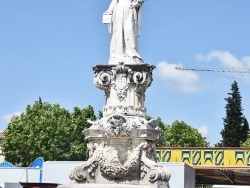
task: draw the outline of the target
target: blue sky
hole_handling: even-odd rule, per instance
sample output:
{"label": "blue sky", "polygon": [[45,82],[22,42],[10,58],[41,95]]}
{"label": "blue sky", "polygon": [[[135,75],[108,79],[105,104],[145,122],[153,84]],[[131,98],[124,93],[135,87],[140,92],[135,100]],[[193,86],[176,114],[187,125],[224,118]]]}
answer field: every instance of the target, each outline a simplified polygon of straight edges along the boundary
{"label": "blue sky", "polygon": [[[229,67],[250,68],[250,0],[211,0],[207,1],[195,0],[147,0],[143,6],[143,11],[141,35],[138,40],[140,53],[145,62],[156,66],[154,73],[154,80],[151,87],[147,90],[146,97],[147,114],[155,118],[161,117],[164,122],[170,124],[176,120],[182,120],[201,131],[212,145],[218,142],[221,138],[220,132],[223,127],[223,117],[225,117],[225,98],[230,91],[231,85],[234,80],[238,82],[242,99],[243,113],[250,122],[250,74],[184,71],[174,70],[175,66],[225,68]],[[72,110],[74,106],[83,107],[91,104],[96,111],[101,110],[105,103],[104,92],[94,87],[92,67],[98,64],[107,64],[109,56],[109,39],[106,25],[101,23],[103,13],[108,7],[111,0],[5,0],[1,0],[0,6],[0,131],[5,129],[11,116],[23,112],[28,104],[32,104],[41,96],[42,100],[52,103],[59,103],[62,107]]]}

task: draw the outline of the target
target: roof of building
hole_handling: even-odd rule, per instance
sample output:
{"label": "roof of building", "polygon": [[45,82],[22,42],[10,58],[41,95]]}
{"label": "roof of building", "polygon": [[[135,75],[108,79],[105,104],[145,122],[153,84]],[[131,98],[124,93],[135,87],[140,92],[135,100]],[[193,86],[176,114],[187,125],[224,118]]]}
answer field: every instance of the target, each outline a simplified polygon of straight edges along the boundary
{"label": "roof of building", "polygon": [[248,168],[240,168],[236,167],[234,168],[200,168],[196,169],[196,183],[199,184],[209,184],[216,185],[214,184],[221,185],[250,185],[250,169]]}

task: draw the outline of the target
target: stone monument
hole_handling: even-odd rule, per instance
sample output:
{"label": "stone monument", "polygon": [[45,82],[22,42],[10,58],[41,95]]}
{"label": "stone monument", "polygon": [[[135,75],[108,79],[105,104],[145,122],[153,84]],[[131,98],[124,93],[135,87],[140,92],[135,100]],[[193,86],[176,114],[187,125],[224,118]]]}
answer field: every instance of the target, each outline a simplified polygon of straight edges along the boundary
{"label": "stone monument", "polygon": [[140,30],[141,7],[145,0],[112,0],[111,4],[103,16],[103,22],[107,23],[111,40],[110,45],[110,56],[109,63],[105,65],[98,65],[93,67],[94,75],[94,82],[97,87],[105,92],[106,100],[106,104],[103,108],[103,118],[93,122],[89,120],[91,127],[83,131],[85,138],[88,142],[89,158],[85,163],[72,169],[69,176],[72,184],[58,186],[61,188],[100,187],[141,187],[164,188],[169,188],[170,173],[161,166],[156,163],[156,155],[155,153],[156,143],[162,136],[162,132],[157,125],[157,120],[146,120],[146,109],[144,105],[146,89],[151,85],[152,77],[153,65],[145,64],[138,52],[137,40]]}

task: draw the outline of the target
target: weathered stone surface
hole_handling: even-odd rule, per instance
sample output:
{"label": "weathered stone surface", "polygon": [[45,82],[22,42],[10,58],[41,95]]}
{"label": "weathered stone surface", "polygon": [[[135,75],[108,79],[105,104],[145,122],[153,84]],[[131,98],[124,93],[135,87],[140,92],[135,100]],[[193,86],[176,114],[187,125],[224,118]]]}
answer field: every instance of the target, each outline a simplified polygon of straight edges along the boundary
{"label": "weathered stone surface", "polygon": [[[57,187],[60,188],[152,188],[152,186],[142,185],[134,185],[118,184],[71,184],[69,185],[61,185]],[[167,187],[166,185],[159,183],[156,188],[163,188]]]}
{"label": "weathered stone surface", "polygon": [[141,8],[145,0],[112,0],[108,10],[104,12],[103,23],[108,24],[109,32],[111,40],[110,45],[110,56],[108,65],[98,65],[93,67],[94,75],[94,83],[99,89],[104,90],[106,98],[106,103],[103,109],[103,118],[93,122],[89,120],[91,127],[83,131],[85,138],[88,142],[89,157],[88,161],[70,171],[70,178],[73,185],[62,185],[61,188],[102,187],[140,187],[163,188],[169,188],[170,173],[160,165],[156,163],[156,157],[155,152],[156,142],[161,139],[163,133],[159,129],[155,120],[146,121],[145,94],[146,90],[151,84],[152,80],[152,72],[155,66],[144,63],[138,51],[137,38],[140,34]]}
{"label": "weathered stone surface", "polygon": [[155,67],[152,65],[145,64],[129,65],[124,64],[124,62],[120,62],[117,66],[103,65],[98,65],[93,68],[95,74],[94,81],[95,85],[99,88],[105,91],[106,99],[106,105],[103,110],[103,116],[106,117],[112,114],[123,114],[127,116],[133,116],[146,117],[146,110],[144,106],[145,96],[145,92],[147,88],[151,85],[152,79],[152,72]]}
{"label": "weathered stone surface", "polygon": [[168,182],[170,177],[170,173],[160,165],[156,164],[156,157],[155,153],[156,141],[160,140],[163,133],[159,129],[155,120],[146,121],[146,110],[144,104],[146,90],[150,85],[152,81],[152,71],[155,67],[147,64],[131,65],[126,65],[122,62],[117,65],[98,65],[93,68],[95,75],[94,82],[97,87],[105,91],[106,97],[106,104],[104,107],[103,118],[93,122],[89,120],[91,127],[83,131],[84,136],[88,140],[89,160],[81,165],[74,168],[70,173],[70,178],[75,187],[80,186],[83,184],[110,184],[118,186],[131,185],[154,187],[164,187],[168,188]]}

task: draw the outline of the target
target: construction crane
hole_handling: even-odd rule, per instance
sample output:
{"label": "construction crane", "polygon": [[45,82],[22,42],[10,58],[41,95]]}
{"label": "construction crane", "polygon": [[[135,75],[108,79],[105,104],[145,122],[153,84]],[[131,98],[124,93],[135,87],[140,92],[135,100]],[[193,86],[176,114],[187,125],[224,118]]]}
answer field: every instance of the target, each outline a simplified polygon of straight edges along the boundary
{"label": "construction crane", "polygon": [[246,68],[238,68],[234,67],[228,68],[201,68],[195,67],[197,68],[193,67],[175,67],[175,69],[180,70],[195,71],[203,71],[218,72],[225,72],[240,73],[250,73],[250,69]]}

